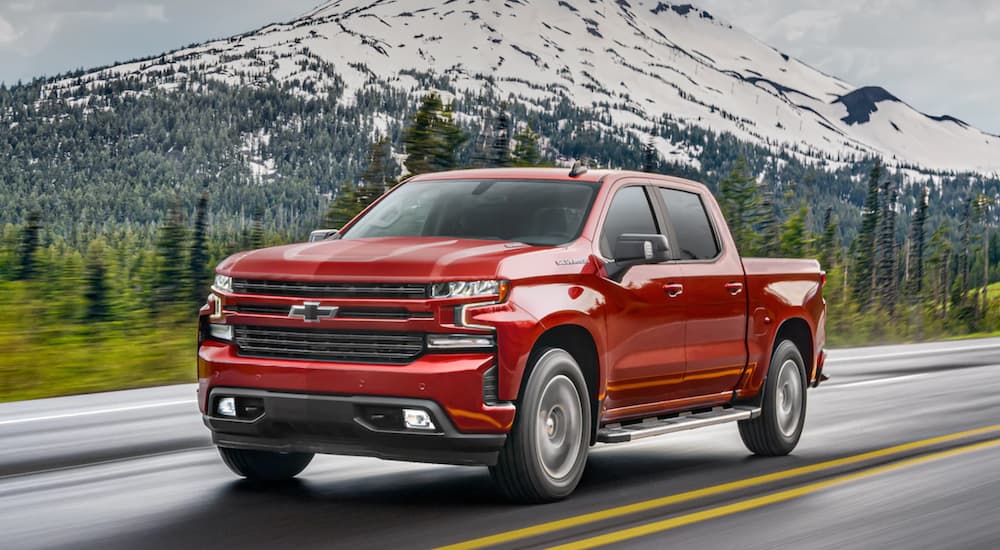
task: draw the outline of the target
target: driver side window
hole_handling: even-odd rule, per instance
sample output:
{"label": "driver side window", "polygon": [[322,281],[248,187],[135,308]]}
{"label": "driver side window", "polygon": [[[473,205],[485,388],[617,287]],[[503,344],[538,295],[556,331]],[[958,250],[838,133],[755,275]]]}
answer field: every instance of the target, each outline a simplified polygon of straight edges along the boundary
{"label": "driver side window", "polygon": [[620,235],[628,233],[649,234],[658,234],[659,231],[649,199],[644,188],[640,186],[631,186],[619,190],[613,198],[602,230],[599,244],[601,253],[606,258],[613,259],[613,249]]}

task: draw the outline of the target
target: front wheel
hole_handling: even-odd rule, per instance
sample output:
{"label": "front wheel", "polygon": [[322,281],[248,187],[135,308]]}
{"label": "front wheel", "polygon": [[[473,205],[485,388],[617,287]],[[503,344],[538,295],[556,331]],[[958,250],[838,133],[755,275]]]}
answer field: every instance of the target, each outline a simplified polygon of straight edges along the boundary
{"label": "front wheel", "polygon": [[540,353],[534,363],[519,406],[515,423],[499,456],[497,465],[490,468],[491,474],[499,488],[507,497],[520,502],[548,502],[564,498],[572,493],[582,476],[587,456],[591,423],[590,403],[586,384],[578,364],[571,354],[562,349],[550,348]]}
{"label": "front wheel", "polygon": [[804,423],[806,410],[806,377],[803,359],[797,347],[790,341],[784,340],[776,348],[770,363],[766,382],[763,389],[764,393],[760,416],[750,420],[746,420],[738,422],[739,432],[746,447],[755,454],[763,456],[785,456],[794,449],[799,441]]}
{"label": "front wheel", "polygon": [[281,453],[265,451],[219,447],[219,452],[225,464],[236,474],[250,480],[274,482],[290,480],[303,471],[311,461],[314,455],[310,453]]}

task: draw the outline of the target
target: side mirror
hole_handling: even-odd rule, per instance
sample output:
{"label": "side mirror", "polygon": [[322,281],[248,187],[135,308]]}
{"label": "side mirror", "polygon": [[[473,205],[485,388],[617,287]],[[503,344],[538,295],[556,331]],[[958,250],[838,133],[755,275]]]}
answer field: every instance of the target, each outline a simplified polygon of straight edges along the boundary
{"label": "side mirror", "polygon": [[308,242],[316,242],[325,240],[339,236],[339,230],[331,229],[321,229],[312,231],[309,236]]}
{"label": "side mirror", "polygon": [[670,248],[667,238],[660,234],[623,234],[618,237],[613,253],[614,257],[614,262],[619,264],[626,263],[643,263],[650,264],[663,262],[670,259]]}

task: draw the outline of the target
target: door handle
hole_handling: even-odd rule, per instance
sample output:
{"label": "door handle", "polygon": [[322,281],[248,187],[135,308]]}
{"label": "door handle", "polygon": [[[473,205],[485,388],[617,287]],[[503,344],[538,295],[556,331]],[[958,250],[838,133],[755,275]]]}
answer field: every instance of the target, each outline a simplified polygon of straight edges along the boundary
{"label": "door handle", "polygon": [[684,288],[682,284],[673,283],[663,285],[663,288],[669,298],[675,298],[683,294]]}
{"label": "door handle", "polygon": [[733,296],[737,296],[742,292],[743,288],[743,283],[737,282],[731,282],[724,285],[727,291]]}

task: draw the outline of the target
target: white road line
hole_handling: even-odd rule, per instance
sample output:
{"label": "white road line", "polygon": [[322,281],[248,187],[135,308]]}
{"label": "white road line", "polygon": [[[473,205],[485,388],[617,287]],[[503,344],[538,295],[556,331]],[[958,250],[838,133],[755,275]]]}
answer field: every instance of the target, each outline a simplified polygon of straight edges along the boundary
{"label": "white road line", "polygon": [[868,361],[873,360],[917,357],[925,355],[938,355],[977,351],[1000,350],[1000,344],[991,344],[989,345],[972,346],[959,348],[938,348],[872,355],[858,356],[838,357],[835,350],[827,360],[827,364],[854,361]]}
{"label": "white road line", "polygon": [[989,365],[979,365],[949,369],[944,369],[900,375],[867,379],[853,382],[820,384],[819,388],[832,389],[871,385],[876,385],[884,383],[895,382],[906,379],[943,375],[960,371],[975,369],[995,369],[1000,368],[1000,364],[991,364]]}
{"label": "white road line", "polygon": [[163,407],[182,405],[192,405],[197,404],[196,400],[187,399],[174,401],[152,403],[130,406],[77,412],[34,417],[20,418],[5,420],[0,420],[0,426],[41,421],[55,420],[78,417],[99,415]]}
{"label": "white road line", "polygon": [[[196,400],[187,399],[181,400],[151,403],[131,406],[76,412],[43,416],[0,420],[0,426],[99,415],[181,405],[190,405],[197,404]],[[833,355],[827,359],[827,364],[854,361],[868,361],[872,360],[914,357],[925,355],[936,355],[975,351],[1000,350],[1000,343],[956,348],[939,348],[863,356],[838,357]],[[823,385],[824,389],[841,388],[885,383],[933,373],[922,373],[839,384]]]}
{"label": "white road line", "polygon": [[845,388],[862,386],[875,385],[886,383],[896,382],[907,379],[923,377],[940,373],[934,372],[924,373],[910,374],[890,377],[871,379],[853,382],[837,384],[833,384],[824,386],[821,383],[820,388],[831,389]]}

